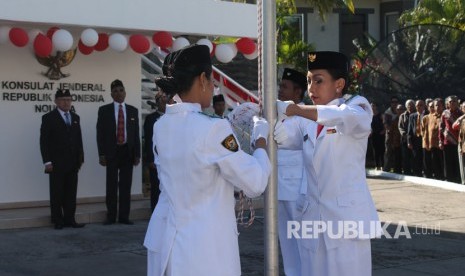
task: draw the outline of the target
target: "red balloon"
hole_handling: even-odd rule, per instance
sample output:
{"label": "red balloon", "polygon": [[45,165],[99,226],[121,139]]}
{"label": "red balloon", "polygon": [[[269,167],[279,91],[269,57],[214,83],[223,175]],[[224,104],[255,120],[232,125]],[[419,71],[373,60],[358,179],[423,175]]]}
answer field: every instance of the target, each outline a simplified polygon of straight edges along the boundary
{"label": "red balloon", "polygon": [[79,50],[82,54],[87,55],[91,54],[93,51],[94,50],[93,47],[85,46],[87,45],[83,44],[81,40],[79,40],[78,47]]}
{"label": "red balloon", "polygon": [[50,55],[52,51],[53,47],[51,39],[46,36],[42,34],[38,34],[35,39],[33,45],[36,55],[40,57],[46,57]]}
{"label": "red balloon", "polygon": [[164,31],[160,31],[160,32],[155,33],[152,37],[153,42],[161,48],[165,49],[171,47],[173,43],[173,39],[172,35],[168,32]]}
{"label": "red balloon", "polygon": [[109,38],[108,34],[104,33],[100,33],[99,35],[99,39],[97,43],[94,47],[95,50],[98,51],[103,51],[107,49],[109,45]]}
{"label": "red balloon", "polygon": [[148,39],[143,35],[139,34],[134,34],[133,36],[132,34],[129,40],[130,47],[137,53],[142,54],[146,53],[150,48],[150,43]]}
{"label": "red balloon", "polygon": [[51,40],[53,36],[53,35],[56,31],[60,29],[59,27],[52,27],[48,29],[47,34],[46,34],[49,39]]}
{"label": "red balloon", "polygon": [[252,39],[248,38],[241,38],[236,42],[236,46],[239,52],[240,52],[247,55],[254,53],[256,47],[254,42]]}
{"label": "red balloon", "polygon": [[14,27],[16,28],[12,28],[9,32],[9,37],[11,41],[15,46],[19,47],[23,47],[28,44],[29,39],[28,35],[23,29]]}

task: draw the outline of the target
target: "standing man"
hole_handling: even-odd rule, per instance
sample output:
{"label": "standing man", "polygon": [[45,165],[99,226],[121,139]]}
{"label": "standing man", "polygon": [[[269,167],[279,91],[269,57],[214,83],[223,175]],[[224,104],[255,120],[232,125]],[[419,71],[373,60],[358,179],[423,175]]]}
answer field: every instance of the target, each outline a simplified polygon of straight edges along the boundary
{"label": "standing man", "polygon": [[413,165],[412,167],[414,176],[423,177],[423,159],[422,140],[421,124],[425,111],[425,102],[422,100],[417,100],[415,104],[416,112],[412,113],[409,117],[408,127],[407,134],[407,141],[408,149],[412,150],[413,158]]}
{"label": "standing man", "polygon": [[[118,213],[118,222],[125,224],[132,225],[133,223],[129,218],[133,167],[138,165],[140,161],[140,146],[139,127],[138,110],[134,107],[124,103],[126,94],[123,82],[117,79],[111,83],[111,95],[114,102],[100,107],[98,112],[97,127],[97,142],[99,157],[99,163],[106,168],[106,195],[107,217],[104,225],[114,224]],[[119,201],[119,208],[116,207]]]}
{"label": "standing man", "polygon": [[[391,132],[394,131],[392,122],[397,119],[398,115],[397,114],[397,106],[400,100],[395,96],[391,96],[390,107],[384,112],[383,117],[383,123],[385,131],[385,146],[383,170],[388,172],[395,167],[394,163],[395,155],[394,151],[392,153],[393,145],[391,144],[396,144],[396,141],[392,141],[391,138],[392,137]],[[397,129],[398,127],[397,125],[393,126]]]}
{"label": "standing man", "polygon": [[[288,276],[300,275],[301,271],[300,257],[298,244],[298,240],[294,237],[287,237],[287,228],[288,222],[297,221],[298,213],[296,206],[296,202],[300,194],[306,192],[306,179],[303,165],[302,140],[299,134],[285,141],[285,143],[278,145],[277,159],[278,163],[278,230],[280,246],[283,260],[285,274]],[[303,98],[305,94],[307,86],[307,76],[295,70],[289,68],[285,68],[279,85],[278,98],[281,101],[291,101],[296,104],[303,105]],[[301,117],[296,116],[285,119],[282,123],[286,125],[289,129],[294,129],[293,133],[299,133],[299,120],[306,120]]]}
{"label": "standing man", "polygon": [[146,156],[145,165],[146,163],[149,169],[150,184],[150,199],[152,213],[157,203],[160,193],[159,186],[159,182],[157,170],[154,162],[153,143],[153,128],[155,123],[165,112],[168,99],[165,93],[160,91],[155,95],[156,111],[146,116],[144,123],[144,149]]}
{"label": "standing man", "polygon": [[80,117],[71,110],[72,99],[69,90],[65,90],[57,89],[55,96],[56,109],[42,116],[42,122],[40,132],[40,146],[42,158],[45,166],[44,172],[49,174],[51,218],[55,225],[55,229],[59,230],[65,227],[81,228],[86,225],[75,222],[76,200],[78,177],[78,172],[84,160],[84,156],[82,138],[80,123]]}
{"label": "standing man", "polygon": [[221,118],[224,118],[225,104],[225,100],[223,95],[221,94],[213,96],[213,107],[215,115]]}
{"label": "standing man", "polygon": [[444,160],[444,164],[445,176],[446,180],[450,182],[461,183],[459,163],[458,155],[457,151],[458,145],[459,130],[453,128],[453,123],[463,114],[460,110],[457,96],[450,96],[446,98],[446,105],[448,108],[444,110],[441,116],[441,120],[439,132],[439,147],[443,150]]}
{"label": "standing man", "polygon": [[407,138],[409,118],[411,114],[415,113],[415,103],[412,99],[408,99],[405,104],[406,111],[400,115],[398,125],[399,130],[401,137],[402,162],[403,174],[408,175],[412,175],[412,163],[411,165],[413,159],[412,150],[408,147],[408,143]]}

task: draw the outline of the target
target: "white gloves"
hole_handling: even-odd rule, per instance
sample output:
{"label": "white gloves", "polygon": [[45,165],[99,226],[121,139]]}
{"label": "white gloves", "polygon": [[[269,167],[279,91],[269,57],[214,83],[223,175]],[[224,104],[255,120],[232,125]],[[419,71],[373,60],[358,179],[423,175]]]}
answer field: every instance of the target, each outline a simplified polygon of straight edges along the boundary
{"label": "white gloves", "polygon": [[254,144],[256,140],[260,138],[264,138],[267,141],[269,133],[269,125],[267,121],[263,118],[254,115],[253,120],[254,124],[252,134],[251,140],[251,144]]}
{"label": "white gloves", "polygon": [[290,104],[294,104],[294,102],[292,101],[283,101],[277,100],[277,116],[278,122],[282,122],[283,120],[287,118],[286,112],[287,108]]}

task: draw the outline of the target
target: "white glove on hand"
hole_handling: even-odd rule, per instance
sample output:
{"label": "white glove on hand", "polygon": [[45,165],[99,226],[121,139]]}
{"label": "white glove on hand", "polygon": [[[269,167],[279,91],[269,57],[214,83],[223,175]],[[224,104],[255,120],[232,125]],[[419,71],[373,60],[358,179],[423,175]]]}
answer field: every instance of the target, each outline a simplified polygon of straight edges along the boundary
{"label": "white glove on hand", "polygon": [[288,117],[286,114],[287,107],[291,104],[295,104],[294,103],[293,101],[283,101],[277,100],[277,110],[278,122],[281,122]]}
{"label": "white glove on hand", "polygon": [[275,139],[276,143],[281,144],[287,140],[289,136],[288,135],[287,130],[283,122],[278,120],[275,126],[274,131],[274,141]]}
{"label": "white glove on hand", "polygon": [[261,138],[265,138],[266,142],[269,134],[269,123],[263,118],[254,115],[253,119],[254,125],[252,133],[252,137],[251,142],[253,145],[257,139]]}

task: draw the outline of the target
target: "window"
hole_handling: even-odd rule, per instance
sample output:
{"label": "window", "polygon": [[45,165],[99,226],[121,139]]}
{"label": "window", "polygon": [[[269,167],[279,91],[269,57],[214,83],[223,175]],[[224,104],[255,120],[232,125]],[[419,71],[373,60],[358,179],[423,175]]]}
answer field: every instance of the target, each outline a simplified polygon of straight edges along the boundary
{"label": "window", "polygon": [[398,30],[399,26],[398,21],[399,17],[399,13],[397,12],[391,12],[385,14],[385,31],[384,35],[385,37],[390,33],[394,31]]}

